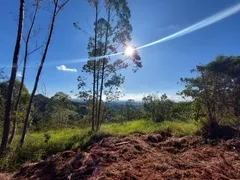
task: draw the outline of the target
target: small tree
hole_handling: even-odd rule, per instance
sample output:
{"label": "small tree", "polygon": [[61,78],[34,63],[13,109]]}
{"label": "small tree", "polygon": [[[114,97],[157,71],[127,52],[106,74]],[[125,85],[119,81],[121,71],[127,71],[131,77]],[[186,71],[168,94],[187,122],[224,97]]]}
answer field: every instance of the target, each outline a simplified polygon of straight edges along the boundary
{"label": "small tree", "polygon": [[185,89],[180,93],[185,96],[190,96],[194,100],[198,102],[203,108],[207,116],[207,120],[205,130],[208,136],[215,136],[216,131],[215,130],[219,129],[219,125],[235,125],[239,123],[239,112],[240,98],[239,94],[240,82],[240,58],[236,57],[218,56],[216,60],[209,63],[205,65],[201,65],[197,66],[194,72],[197,72],[197,76],[192,78],[187,78],[181,79],[185,85]]}
{"label": "small tree", "polygon": [[19,145],[21,148],[23,144],[25,139],[25,134],[26,136],[28,122],[31,110],[32,103],[36,92],[39,80],[44,64],[52,38],[53,32],[55,25],[56,18],[58,14],[69,1],[70,0],[65,0],[61,2],[60,0],[53,0],[53,6],[52,17],[50,25],[49,33],[46,44],[44,48],[44,51],[41,59],[40,66],[39,66],[35,80],[34,86],[31,94],[28,106],[26,113],[26,117],[24,123],[23,132],[20,141]]}
{"label": "small tree", "polygon": [[[120,69],[125,68],[131,65],[134,65],[134,71],[142,66],[139,55],[136,50],[133,56],[129,57],[124,57],[124,59],[119,59],[115,61],[111,62],[111,57],[107,55],[112,53],[116,53],[123,50],[131,39],[131,35],[132,29],[129,19],[131,15],[126,0],[104,0],[103,2],[105,10],[105,14],[106,18],[97,16],[100,14],[97,8],[99,1],[89,1],[91,5],[94,5],[95,13],[96,16],[94,24],[94,37],[90,37],[88,46],[89,56],[90,60],[83,67],[83,72],[90,74],[93,78],[93,90],[85,89],[86,83],[82,81],[84,78],[81,76],[78,78],[80,86],[79,87],[80,91],[79,96],[81,98],[86,97],[91,97],[92,103],[92,130],[98,130],[102,121],[104,121],[100,118],[104,117],[103,109],[107,109],[102,106],[103,102],[103,93],[106,97],[107,101],[111,101],[118,98],[120,94],[119,88],[124,81],[124,76],[116,72]],[[127,59],[131,59],[132,61],[126,62]],[[100,58],[96,58],[97,55]]]}
{"label": "small tree", "polygon": [[12,68],[9,82],[8,87],[8,91],[6,100],[5,111],[5,116],[3,130],[2,140],[0,150],[0,154],[2,154],[6,151],[8,142],[8,138],[10,129],[11,113],[12,100],[13,90],[15,82],[18,65],[19,54],[20,50],[22,35],[23,26],[24,16],[24,0],[20,0],[19,16],[18,27],[16,42],[13,57],[12,64]]}
{"label": "small tree", "polygon": [[[13,105],[11,108],[11,116],[14,121],[14,119],[17,120],[19,122],[22,122],[24,118],[26,109],[27,108],[27,104],[29,100],[30,94],[24,84],[22,87],[22,97],[20,101],[18,106],[19,111],[16,113],[14,110],[15,107]],[[1,113],[5,111],[4,102],[6,101],[8,88],[9,81],[2,81],[4,82],[0,82],[0,119],[2,119],[4,114]],[[16,104],[16,102],[18,99],[18,94],[21,83],[20,81],[16,80],[13,90],[13,93],[12,104]],[[12,126],[12,132],[14,127],[15,126]],[[12,123],[18,123],[13,121]]]}

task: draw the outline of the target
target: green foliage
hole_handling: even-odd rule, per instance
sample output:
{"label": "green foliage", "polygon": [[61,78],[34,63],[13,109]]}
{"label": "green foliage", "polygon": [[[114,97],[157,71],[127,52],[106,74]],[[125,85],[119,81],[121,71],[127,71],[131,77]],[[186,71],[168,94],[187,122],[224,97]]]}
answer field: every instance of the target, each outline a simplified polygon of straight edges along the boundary
{"label": "green foliage", "polygon": [[43,142],[47,143],[49,143],[47,142],[51,139],[51,135],[47,132],[48,133],[44,133],[44,134],[45,141]]}
{"label": "green foliage", "polygon": [[33,100],[34,112],[33,110],[32,115],[33,119],[32,122],[34,125],[41,122],[46,116],[47,106],[47,105],[49,102],[49,98],[48,98],[41,94],[36,94],[38,95],[35,95]]}
{"label": "green foliage", "polygon": [[207,122],[203,120],[205,130],[209,128],[209,136],[216,126],[221,125],[235,126],[240,124],[240,57],[238,56],[235,57],[231,56],[219,56],[213,61],[205,65],[198,65],[194,71],[197,72],[197,76],[192,78],[187,78],[181,79],[185,85],[185,89],[180,93],[185,96],[190,96],[195,102],[195,115],[196,119],[203,119],[204,115]]}
{"label": "green foliage", "polygon": [[123,102],[112,102],[108,105],[108,109],[105,122],[121,122],[137,120],[144,117],[144,113],[142,107],[142,103],[140,102],[136,102],[132,99],[127,100],[129,101]]}
{"label": "green foliage", "polygon": [[[7,168],[7,166],[14,166],[16,167],[27,161],[37,161],[47,156],[69,149],[83,146],[91,137],[89,128],[80,130],[79,128],[66,128],[61,130],[53,130],[46,132],[36,132],[30,133],[26,136],[26,140],[21,150],[20,151],[17,147],[20,136],[18,134],[16,137],[10,148],[12,149],[9,154],[1,160],[1,168]],[[48,138],[47,143],[45,142]]]}
{"label": "green foliage", "polygon": [[194,113],[193,103],[191,102],[176,102],[169,100],[165,94],[161,97],[158,97],[157,94],[153,94],[143,98],[143,102],[134,102],[136,101],[130,99],[124,103],[118,102],[120,103],[111,103],[109,106],[109,111],[106,122],[122,122],[136,120],[143,118],[146,119],[151,119],[155,122],[161,122],[167,120],[178,120],[187,121],[195,118]]}
{"label": "green foliage", "polygon": [[[72,102],[69,96],[66,94],[62,92],[57,92],[55,95],[50,98],[48,98],[40,94],[36,95],[34,98],[33,104],[34,106],[34,110],[32,114],[33,119],[32,124],[33,125],[33,129],[38,130],[47,130],[55,128],[59,129],[60,128],[64,128],[79,124],[85,124],[87,123],[80,120],[85,116],[86,116],[88,110],[87,107],[86,103],[84,104],[77,102]],[[83,126],[78,126],[81,127]]]}
{"label": "green foliage", "polygon": [[128,121],[136,119],[137,115],[136,112],[136,108],[134,104],[134,100],[133,99],[129,99],[126,103],[126,118]]}
{"label": "green foliage", "polygon": [[[19,110],[17,113],[17,118],[19,122],[22,122],[25,116],[25,112],[30,95],[27,89],[24,84],[22,91],[22,93],[21,100],[19,106]],[[3,117],[5,113],[5,101],[7,96],[8,82],[9,81],[0,81],[0,120],[3,120]],[[14,115],[13,111],[14,109],[14,105],[16,102],[17,97],[20,85],[20,81],[16,80],[15,85],[13,91],[13,96],[12,105],[13,103],[12,110],[12,114]]]}
{"label": "green foliage", "polygon": [[173,119],[171,120],[178,120],[189,121],[187,120],[193,119],[193,115],[194,111],[192,105],[193,107],[192,103],[193,104],[192,102],[174,102],[172,107],[171,110],[170,115],[171,113],[171,119],[169,119],[169,120]]}
{"label": "green foliage", "polygon": [[170,120],[171,118],[171,111],[173,107],[173,101],[169,100],[166,95],[167,94],[163,94],[160,98],[157,94],[151,94],[153,95],[148,95],[148,96],[143,98],[143,105],[144,109],[149,116],[150,117],[151,117],[154,122],[161,122],[165,120]]}
{"label": "green foliage", "polygon": [[[115,60],[110,57],[96,58],[94,57],[104,56],[121,51],[126,48],[131,39],[132,26],[129,20],[131,16],[131,13],[126,0],[111,0],[103,1],[103,7],[106,13],[99,13],[100,2],[95,0],[88,0],[89,4],[93,7],[95,14],[95,20],[93,24],[94,28],[94,36],[90,37],[89,40],[87,49],[90,60],[82,67],[82,71],[93,78],[93,85],[92,89],[87,88],[86,78],[81,76],[78,77],[78,88],[79,90],[78,97],[87,100],[91,100],[93,104],[89,104],[92,109],[89,113],[89,118],[91,112],[92,124],[92,129],[96,124],[96,129],[98,129],[100,123],[103,122],[106,112],[104,112],[106,108],[102,100],[103,94],[104,94],[108,102],[118,99],[120,96],[121,92],[119,88],[124,82],[124,76],[118,70],[132,66],[135,73],[142,66],[141,59],[137,52],[136,47],[132,56],[128,56],[120,57],[120,59]],[[76,23],[73,25],[79,29]]]}

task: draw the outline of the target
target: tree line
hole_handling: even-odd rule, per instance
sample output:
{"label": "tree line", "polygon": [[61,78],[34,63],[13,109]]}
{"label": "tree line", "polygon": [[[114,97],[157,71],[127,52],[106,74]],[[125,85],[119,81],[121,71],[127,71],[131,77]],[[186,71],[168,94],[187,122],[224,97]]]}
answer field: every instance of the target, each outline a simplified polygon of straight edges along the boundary
{"label": "tree line", "polygon": [[[180,78],[184,85],[184,89],[179,93],[183,98],[190,97],[190,100],[183,102],[176,102],[168,98],[166,94],[160,95],[156,92],[143,97],[142,102],[136,102],[132,99],[125,101],[118,101],[104,102],[104,109],[100,109],[104,116],[101,123],[123,122],[141,119],[149,119],[155,122],[172,121],[195,121],[201,128],[202,135],[209,137],[224,137],[228,136],[232,137],[236,131],[235,127],[239,126],[239,90],[240,64],[239,57],[227,56],[220,56],[206,65],[199,65],[191,72],[195,73],[196,77],[186,78]],[[34,97],[31,116],[28,126],[33,130],[46,130],[70,127],[86,127],[92,125],[92,99],[85,101],[79,101],[71,100],[70,96],[62,92],[59,92],[50,98],[44,96],[39,94]],[[23,125],[25,114],[26,105],[30,95],[24,85],[23,87],[23,95],[21,99],[19,109],[22,111],[17,114],[18,123]],[[7,96],[7,81],[0,82],[0,97],[3,98]],[[21,82],[16,81],[13,98],[13,103],[17,102],[16,101],[19,87]],[[1,113],[4,109],[3,99],[1,100]],[[4,74],[2,73],[1,78],[4,79]]]}

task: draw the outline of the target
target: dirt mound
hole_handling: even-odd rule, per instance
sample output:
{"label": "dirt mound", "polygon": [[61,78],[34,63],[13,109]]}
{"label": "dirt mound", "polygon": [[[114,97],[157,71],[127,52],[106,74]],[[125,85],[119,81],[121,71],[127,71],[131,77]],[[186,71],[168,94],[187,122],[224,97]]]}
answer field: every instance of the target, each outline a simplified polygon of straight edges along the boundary
{"label": "dirt mound", "polygon": [[176,138],[167,133],[161,133],[152,135],[132,135],[124,138],[112,137],[104,138],[99,142],[94,144],[85,152],[78,150],[61,152],[43,161],[36,163],[27,164],[22,167],[19,172],[14,175],[12,179],[26,179],[35,180],[40,179],[49,180],[53,179],[66,180],[75,180],[79,179],[84,180],[111,180],[133,180],[144,179],[148,180],[175,179],[224,179],[240,179],[240,159],[238,153],[240,146],[240,139],[234,139],[215,143],[215,145],[207,144],[200,138],[182,137],[184,138]]}

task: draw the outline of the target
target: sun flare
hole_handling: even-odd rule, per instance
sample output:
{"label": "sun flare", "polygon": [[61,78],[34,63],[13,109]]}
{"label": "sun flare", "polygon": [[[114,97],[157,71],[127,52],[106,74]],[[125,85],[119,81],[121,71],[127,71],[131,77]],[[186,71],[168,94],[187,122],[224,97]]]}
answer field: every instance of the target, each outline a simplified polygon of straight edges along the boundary
{"label": "sun flare", "polygon": [[125,50],[125,55],[130,56],[132,56],[134,53],[134,48],[130,46],[127,46]]}

